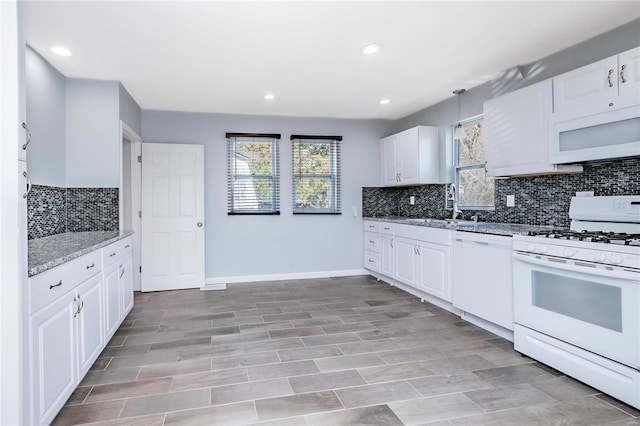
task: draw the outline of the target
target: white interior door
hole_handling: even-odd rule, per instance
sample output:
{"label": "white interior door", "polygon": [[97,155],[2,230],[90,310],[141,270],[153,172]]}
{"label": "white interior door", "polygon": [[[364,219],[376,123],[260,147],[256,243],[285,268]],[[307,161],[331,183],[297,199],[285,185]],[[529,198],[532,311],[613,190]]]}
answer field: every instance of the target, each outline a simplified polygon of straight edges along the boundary
{"label": "white interior door", "polygon": [[141,291],[153,291],[203,287],[204,281],[204,145],[142,143],[142,198]]}

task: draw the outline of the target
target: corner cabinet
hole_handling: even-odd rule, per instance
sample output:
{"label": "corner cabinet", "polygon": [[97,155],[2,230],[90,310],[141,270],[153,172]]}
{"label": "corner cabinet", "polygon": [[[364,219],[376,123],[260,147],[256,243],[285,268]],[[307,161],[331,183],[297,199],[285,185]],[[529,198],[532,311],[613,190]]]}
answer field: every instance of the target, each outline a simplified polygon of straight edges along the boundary
{"label": "corner cabinet", "polygon": [[[28,313],[29,379],[27,384],[29,397],[29,413],[28,424],[50,424],[66,401],[88,371],[106,345],[109,339],[121,323],[133,304],[132,277],[130,268],[132,251],[124,246],[131,245],[131,236],[99,249],[30,278],[28,288]],[[117,269],[115,284],[116,297],[112,296],[103,272],[104,260],[112,253],[118,253],[111,262]]]}
{"label": "corner cabinet", "polygon": [[382,186],[393,186],[436,183],[444,183],[443,174],[443,168],[441,162],[437,127],[418,126],[390,136],[380,140],[382,179]]}
{"label": "corner cabinet", "polygon": [[[365,221],[365,245],[364,268],[396,281],[416,290],[415,294],[423,298],[424,295],[431,295],[448,302],[450,301],[451,265],[451,230],[373,221]],[[376,237],[378,242],[374,250],[367,243],[375,239],[371,237]],[[372,258],[377,260],[371,263]]]}
{"label": "corner cabinet", "polygon": [[484,133],[486,160],[486,170],[488,176],[510,176],[540,174],[569,173],[582,171],[582,166],[551,164],[549,153],[549,141],[551,137],[551,129],[550,122],[552,110],[552,83],[551,79],[517,90],[484,103]]}

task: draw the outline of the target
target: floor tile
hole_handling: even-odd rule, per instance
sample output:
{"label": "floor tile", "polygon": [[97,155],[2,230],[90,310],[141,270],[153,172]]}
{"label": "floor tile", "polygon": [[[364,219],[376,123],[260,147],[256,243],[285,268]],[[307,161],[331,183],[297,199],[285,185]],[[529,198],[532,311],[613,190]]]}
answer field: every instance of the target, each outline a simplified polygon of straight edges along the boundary
{"label": "floor tile", "polygon": [[371,353],[367,353],[363,354],[349,355],[328,358],[324,358],[316,360],[319,369],[324,372],[353,369],[385,364],[384,362],[377,354]]}
{"label": "floor tile", "polygon": [[58,415],[54,420],[52,425],[57,426],[79,424],[114,419],[118,417],[125,403],[124,399],[115,401],[108,401],[89,404],[67,406],[63,407]]}
{"label": "floor tile", "polygon": [[579,398],[585,396],[594,395],[600,392],[588,386],[569,377],[564,376],[562,377],[556,377],[546,380],[538,381],[531,383],[532,386],[544,392],[557,400],[563,400]]}
{"label": "floor tile", "polygon": [[268,332],[272,339],[278,339],[296,337],[314,336],[319,335],[324,335],[325,333],[321,327],[305,327],[303,328],[297,328],[277,330],[272,330]]}
{"label": "floor tile", "polygon": [[285,349],[300,348],[305,346],[300,338],[292,338],[288,339],[268,340],[262,341],[243,343],[244,352],[247,353],[262,352],[267,351]]}
{"label": "floor tile", "polygon": [[529,384],[518,384],[516,385],[510,385],[496,388],[465,392],[464,395],[470,399],[486,411],[493,411],[502,410],[536,404],[547,403],[557,401],[553,397],[535,388]]}
{"label": "floor tile", "polygon": [[127,399],[120,415],[121,418],[139,416],[164,412],[168,412],[208,406],[210,405],[210,389],[199,389],[189,391],[168,393],[156,395],[131,398]]}
{"label": "floor tile", "polygon": [[242,403],[209,407],[184,411],[179,411],[166,414],[166,419],[164,425],[205,426],[205,425],[226,426],[245,425],[258,421],[254,403],[252,402],[244,402]]}
{"label": "floor tile", "polygon": [[322,358],[342,355],[342,353],[336,345],[325,345],[323,346],[316,346],[292,349],[286,349],[277,351],[279,358],[283,362],[312,359],[317,358]]}
{"label": "floor tile", "polygon": [[211,370],[211,359],[207,358],[199,359],[180,361],[142,367],[138,376],[138,380],[171,376],[182,374],[186,374]]}
{"label": "floor tile", "polygon": [[295,393],[305,393],[324,390],[337,389],[347,387],[362,385],[367,383],[360,374],[355,370],[342,371],[309,375],[290,377],[289,380],[291,387]]}
{"label": "floor tile", "polygon": [[486,369],[496,367],[493,363],[485,359],[478,355],[466,355],[468,356],[454,357],[450,357],[424,361],[424,364],[432,370],[436,374],[445,374],[462,371],[468,371]]}
{"label": "floor tile", "polygon": [[222,357],[212,357],[211,360],[212,370],[217,370],[241,367],[245,367],[268,364],[278,363],[280,360],[276,351],[270,351],[268,352],[264,352],[245,354],[233,355]]}
{"label": "floor tile", "polygon": [[412,399],[421,397],[406,381],[398,381],[396,382],[389,382],[378,384],[366,385],[342,389],[338,389],[335,391],[345,407],[346,408],[351,408],[363,406],[373,405],[395,401]]}
{"label": "floor tile", "polygon": [[237,402],[260,399],[286,395],[291,395],[293,392],[286,378],[280,378],[271,380],[243,383],[232,385],[215,387],[211,389],[211,405],[227,404]]}
{"label": "floor tile", "polygon": [[246,368],[235,368],[225,370],[211,371],[175,376],[171,384],[171,392],[204,388],[246,382],[248,379]]}
{"label": "floor tile", "polygon": [[433,421],[473,415],[484,411],[462,394],[453,394],[449,395],[439,396],[389,403],[390,407],[406,426],[419,425]]}
{"label": "floor tile", "polygon": [[320,371],[314,362],[309,360],[305,360],[303,361],[298,361],[249,367],[248,368],[249,379],[252,381],[258,381],[276,378],[309,374],[319,373]]}
{"label": "floor tile", "polygon": [[103,422],[91,423],[91,426],[163,426],[164,423],[165,413],[138,417],[132,417],[124,419],[109,420]]}
{"label": "floor tile", "polygon": [[470,372],[457,373],[445,375],[437,375],[414,379],[408,381],[422,396],[431,396],[447,394],[457,392],[461,392],[493,388],[493,385]]}
{"label": "floor tile", "polygon": [[86,399],[86,403],[108,400],[120,399],[148,395],[163,393],[169,392],[171,385],[171,378],[158,379],[135,381],[114,384],[98,385],[94,386]]}
{"label": "floor tile", "polygon": [[530,383],[541,380],[545,380],[553,378],[554,376],[538,367],[538,364],[524,364],[522,365],[510,366],[486,369],[474,371],[474,374],[492,384],[498,386],[502,386],[511,384]]}
{"label": "floor tile", "polygon": [[336,410],[344,408],[341,402],[333,391],[325,391],[321,392],[317,392],[279,397],[259,400],[255,401],[256,408],[259,420],[269,420],[304,415],[321,412]]}
{"label": "floor tile", "polygon": [[111,370],[89,371],[81,382],[79,386],[86,386],[102,384],[117,383],[126,382],[136,380],[140,370],[140,367],[132,367],[134,368],[117,369]]}
{"label": "floor tile", "polygon": [[384,365],[373,367],[361,368],[357,371],[365,378],[368,383],[379,383],[434,375],[435,373],[427,366],[425,362],[412,362],[410,363],[405,363],[388,365]]}
{"label": "floor tile", "polygon": [[335,411],[324,413],[305,416],[306,423],[311,426],[341,425],[358,426],[372,425],[379,426],[403,426],[403,423],[387,405],[378,405],[374,406]]}
{"label": "floor tile", "polygon": [[303,337],[302,340],[305,346],[317,346],[324,345],[345,343],[350,342],[356,342],[360,341],[359,337],[354,333],[342,333],[338,334],[332,334],[309,337]]}

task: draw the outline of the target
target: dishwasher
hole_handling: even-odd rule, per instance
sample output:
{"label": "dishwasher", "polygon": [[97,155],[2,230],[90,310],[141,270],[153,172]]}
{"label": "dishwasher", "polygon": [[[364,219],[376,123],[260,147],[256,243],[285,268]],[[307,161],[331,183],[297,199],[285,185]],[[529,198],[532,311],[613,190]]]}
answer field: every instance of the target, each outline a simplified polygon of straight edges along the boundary
{"label": "dishwasher", "polygon": [[463,311],[462,318],[469,314],[509,330],[513,330],[513,299],[512,276],[512,238],[507,236],[457,231],[455,231],[452,252],[452,302],[455,307]]}

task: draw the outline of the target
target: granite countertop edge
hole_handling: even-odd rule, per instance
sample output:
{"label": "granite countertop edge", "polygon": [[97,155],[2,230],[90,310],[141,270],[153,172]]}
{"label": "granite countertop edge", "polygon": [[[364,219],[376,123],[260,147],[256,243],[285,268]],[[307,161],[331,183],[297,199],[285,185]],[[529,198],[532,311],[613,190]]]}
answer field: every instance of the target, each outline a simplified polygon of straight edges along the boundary
{"label": "granite countertop edge", "polygon": [[398,223],[407,225],[427,227],[479,233],[505,236],[524,235],[531,231],[549,230],[554,228],[550,226],[507,223],[487,222],[468,223],[458,224],[451,224],[427,222],[417,222],[412,220],[417,218],[395,217],[363,217],[363,220]]}
{"label": "granite countertop edge", "polygon": [[91,252],[132,235],[134,231],[89,231],[85,232],[68,232],[41,238],[33,239],[28,241],[28,277],[32,277]]}

